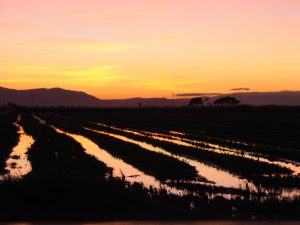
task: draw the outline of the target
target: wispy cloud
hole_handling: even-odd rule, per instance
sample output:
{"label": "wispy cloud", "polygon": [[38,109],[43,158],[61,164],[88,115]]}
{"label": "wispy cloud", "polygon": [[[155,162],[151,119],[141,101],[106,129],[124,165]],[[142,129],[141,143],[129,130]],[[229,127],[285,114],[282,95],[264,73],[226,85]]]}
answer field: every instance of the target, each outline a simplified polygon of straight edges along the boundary
{"label": "wispy cloud", "polygon": [[232,91],[249,91],[252,89],[248,88],[244,88],[243,87],[239,88],[235,88],[229,89]]}
{"label": "wispy cloud", "polygon": [[51,38],[49,39],[39,39],[24,43],[18,44],[18,47],[25,48],[33,48],[31,47],[40,48],[62,48],[72,50],[84,51],[105,52],[118,52],[126,50],[133,49],[141,47],[141,45],[134,44],[120,43],[112,43],[104,42],[93,40],[82,39],[70,38]]}
{"label": "wispy cloud", "polygon": [[94,67],[68,67],[46,66],[22,66],[2,67],[0,68],[1,76],[2,81],[11,83],[24,81],[38,83],[42,82],[38,78],[42,76],[43,77],[42,81],[45,82],[52,83],[57,82],[65,84],[78,84],[91,86],[95,86],[104,85],[113,81],[118,81],[124,77],[118,72],[119,66],[117,65],[101,65]]}

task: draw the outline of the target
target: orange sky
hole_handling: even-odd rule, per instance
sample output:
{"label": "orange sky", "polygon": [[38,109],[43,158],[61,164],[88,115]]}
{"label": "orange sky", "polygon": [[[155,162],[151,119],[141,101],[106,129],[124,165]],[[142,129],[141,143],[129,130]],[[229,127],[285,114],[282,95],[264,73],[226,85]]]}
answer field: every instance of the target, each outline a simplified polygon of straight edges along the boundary
{"label": "orange sky", "polygon": [[228,92],[231,88],[246,87],[256,91],[300,90],[300,0],[142,0],[0,0],[0,86],[19,89],[25,89],[43,87],[59,87],[87,92],[101,98],[156,97],[171,97],[172,93],[215,92]]}

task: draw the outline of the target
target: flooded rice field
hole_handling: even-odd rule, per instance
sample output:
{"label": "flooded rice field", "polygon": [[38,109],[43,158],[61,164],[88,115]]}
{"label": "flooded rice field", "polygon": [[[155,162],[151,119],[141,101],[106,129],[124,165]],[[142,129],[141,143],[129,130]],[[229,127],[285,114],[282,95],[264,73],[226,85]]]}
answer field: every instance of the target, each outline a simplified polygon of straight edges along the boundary
{"label": "flooded rice field", "polygon": [[[86,153],[93,156],[97,159],[113,169],[113,177],[124,179],[131,183],[140,183],[146,188],[163,189],[172,194],[180,195],[196,193],[194,188],[189,189],[189,186],[203,186],[207,187],[211,186],[245,191],[249,191],[255,193],[259,191],[263,192],[267,195],[276,196],[279,198],[294,198],[300,196],[300,188],[283,188],[277,187],[276,189],[259,187],[251,181],[244,177],[239,176],[221,168],[205,162],[202,162],[191,157],[175,154],[167,150],[148,141],[142,141],[133,137],[146,137],[151,139],[174,144],[180,148],[181,146],[190,147],[198,151],[209,151],[221,155],[237,156],[243,158],[286,168],[292,171],[292,175],[298,176],[300,168],[299,164],[286,160],[270,160],[267,156],[257,155],[237,149],[227,147],[207,142],[191,139],[187,133],[179,132],[174,130],[164,133],[152,132],[144,130],[137,130],[124,127],[120,127],[109,125],[104,123],[88,121],[88,123],[96,125],[99,129],[82,126],[83,129],[94,133],[108,136],[123,141],[125,146],[127,142],[136,145],[146,150],[164,155],[185,163],[195,168],[197,175],[196,179],[187,181],[170,179],[162,182],[152,175],[140,170],[134,165],[127,163],[121,158],[117,158],[110,154],[107,150],[100,147],[88,137],[67,131],[49,124],[43,119],[36,115],[31,115],[41,124],[48,125],[54,129],[57,133],[71,137],[82,146]],[[6,163],[6,169],[9,173],[1,177],[19,178],[27,174],[32,170],[31,165],[27,158],[27,151],[34,142],[34,138],[25,133],[23,127],[17,123],[22,119],[20,114],[18,120],[15,124],[17,127],[20,140],[18,144],[13,150]],[[234,194],[222,193],[217,194],[206,192],[209,197],[222,196],[227,199],[233,198],[239,195]],[[284,174],[280,177],[286,177],[290,175]],[[101,128],[109,128],[111,132]],[[126,136],[127,133],[134,136]],[[118,134],[112,131],[118,131]]]}
{"label": "flooded rice field", "polygon": [[[179,132],[172,130],[168,134],[164,133],[152,132],[144,130],[137,130],[124,127],[119,127],[99,122],[86,121],[89,123],[97,126],[97,128],[85,126],[81,125],[83,129],[96,133],[122,140],[124,144],[131,143],[139,146],[144,149],[174,158],[180,161],[187,163],[195,168],[197,172],[197,176],[195,180],[186,181],[174,180],[168,180],[163,183],[158,181],[155,177],[147,175],[132,165],[130,165],[121,160],[114,157],[107,151],[98,147],[95,143],[83,136],[72,134],[57,128],[55,128],[56,131],[72,137],[77,141],[82,144],[87,153],[93,155],[110,167],[114,169],[114,176],[119,177],[125,177],[128,181],[141,183],[146,187],[163,188],[172,193],[178,194],[189,193],[195,193],[189,189],[188,185],[195,186],[199,185],[210,186],[248,191],[255,193],[262,192],[267,195],[274,196],[281,199],[286,198],[292,199],[300,196],[300,189],[294,187],[288,188],[286,187],[266,188],[259,186],[246,178],[235,174],[214,165],[194,159],[191,157],[175,154],[167,150],[148,141],[142,141],[134,137],[146,137],[151,139],[174,144],[180,148],[181,146],[190,147],[197,151],[208,151],[221,155],[226,155],[249,159],[254,161],[282,167],[292,171],[293,176],[299,176],[299,164],[286,160],[271,160],[266,156],[256,154],[207,142],[191,139],[187,133]],[[208,196],[222,196],[227,199],[233,198],[240,195],[223,193],[219,193],[219,195],[211,194],[208,191]],[[178,188],[168,186],[171,184],[176,185],[180,184]],[[288,177],[288,174],[283,174],[279,177]],[[35,116],[39,121],[41,119]],[[110,129],[101,129],[101,127]],[[125,136],[129,134],[132,136]],[[178,191],[180,189],[185,191]]]}
{"label": "flooded rice field", "polygon": [[[166,216],[169,209],[178,210],[188,219],[191,214],[199,215],[205,212],[205,216],[211,219],[215,212],[222,212],[220,218],[226,214],[226,218],[236,218],[242,215],[248,218],[260,218],[261,209],[274,217],[274,205],[289,213],[298,208],[300,193],[300,167],[297,160],[288,159],[232,146],[202,139],[191,131],[180,129],[150,129],[146,127],[140,129],[122,124],[112,123],[101,118],[75,116],[67,113],[62,114],[56,113],[20,113],[13,124],[19,141],[12,149],[3,166],[6,172],[1,175],[0,193],[14,193],[14,199],[24,199],[28,202],[46,198],[50,201],[52,205],[56,205],[57,194],[63,200],[67,195],[68,201],[64,201],[72,212],[77,210],[77,198],[91,210],[99,208],[105,211],[106,205],[99,205],[97,199],[105,201],[107,205],[118,212],[120,207],[135,218],[139,218],[134,212],[140,210],[144,213],[150,209],[156,213],[156,218],[160,218],[161,209]],[[31,190],[24,196],[15,193],[24,193],[19,190]],[[124,202],[132,202],[128,206],[124,208]],[[239,146],[246,145],[246,142],[240,142]],[[31,197],[39,193],[39,198]],[[36,207],[41,203],[35,204],[29,207]],[[8,201],[6,204],[16,206]],[[28,195],[32,200],[26,199]],[[16,187],[20,188],[13,191]]]}
{"label": "flooded rice field", "polygon": [[133,183],[134,182],[142,183],[146,188],[150,188],[150,187],[158,189],[162,188],[171,193],[175,194],[180,195],[184,194],[184,192],[174,188],[162,184],[152,176],[147,175],[133,166],[128,164],[121,160],[114,157],[106,151],[102,149],[96,144],[87,138],[83,136],[70,133],[61,130],[53,126],[52,126],[57,132],[71,137],[75,140],[82,145],[82,146],[86,151],[86,153],[96,157],[100,161],[104,162],[108,167],[113,168],[113,176],[119,178],[123,178],[128,181]]}
{"label": "flooded rice field", "polygon": [[[143,142],[134,140],[121,135],[117,135],[115,134],[93,129],[85,128],[86,129],[99,133],[117,138],[127,142],[133,143],[138,145],[145,149],[169,156],[188,163],[189,164],[195,167],[198,173],[199,178],[200,177],[204,176],[207,180],[213,183],[218,186],[226,187],[231,188],[244,188],[244,187],[247,182],[245,179],[241,179],[238,177],[221,170],[215,169],[217,168],[212,167],[200,162],[184,157],[175,155],[159,147],[156,147],[150,144]],[[254,187],[252,184],[248,183],[250,187],[251,186]]]}
{"label": "flooded rice field", "polygon": [[[144,173],[138,169],[133,166],[126,163],[120,159],[114,157],[107,151],[101,148],[95,143],[89,139],[81,135],[76,134],[67,132],[60,129],[54,126],[50,126],[57,132],[66,135],[72,138],[82,145],[85,150],[87,154],[94,156],[100,161],[104,162],[107,166],[113,169],[113,176],[117,178],[121,178],[126,180],[132,183],[136,182],[141,183],[147,188],[151,188],[150,187],[158,189],[163,189],[172,194],[181,195],[185,194],[185,192],[181,190],[169,186],[161,183],[153,177]],[[42,124],[46,124],[46,121],[35,115],[32,116]]]}
{"label": "flooded rice field", "polygon": [[[181,146],[193,147],[197,150],[210,151],[217,153],[222,157],[222,154],[238,156],[244,158],[279,166],[292,170],[292,174],[299,177],[300,171],[300,167],[299,163],[293,162],[286,160],[279,161],[275,160],[272,161],[267,158],[267,156],[257,155],[239,150],[218,145],[206,142],[202,142],[182,137],[182,136],[187,135],[181,132],[171,131],[171,133],[179,136],[177,136],[145,131],[138,131],[133,129],[121,128],[101,123],[94,123],[100,126],[127,133],[139,136],[146,136],[157,140],[169,142]],[[85,128],[93,131],[115,137],[132,143],[136,143],[146,149],[175,157],[179,160],[185,161],[196,168],[199,176],[203,176],[209,181],[218,186],[230,188],[238,188],[242,189],[249,188],[252,190],[257,191],[257,186],[251,182],[247,180],[216,167],[188,158],[175,155],[168,152],[163,149],[144,142],[135,141],[124,136],[102,131]],[[280,198],[294,198],[300,196],[300,188],[276,188]],[[271,189],[261,189],[266,193],[274,191]],[[282,177],[288,176],[284,174],[280,176]]]}
{"label": "flooded rice field", "polygon": [[147,131],[137,131],[132,129],[124,128],[119,128],[115,126],[110,126],[106,124],[102,123],[95,123],[98,125],[125,132],[141,136],[148,136],[154,139],[168,142],[173,143],[180,146],[193,147],[200,150],[207,151],[215,152],[219,154],[223,154],[237,156],[257,161],[280,166],[285,167],[293,171],[293,175],[300,175],[300,164],[296,162],[291,162],[290,160],[286,160],[282,159],[281,161],[271,160],[268,157],[261,154],[250,153],[240,149],[231,148],[207,142],[190,139],[184,136],[188,136],[188,133],[185,133],[173,131],[169,131],[170,135],[162,133],[151,132]]}

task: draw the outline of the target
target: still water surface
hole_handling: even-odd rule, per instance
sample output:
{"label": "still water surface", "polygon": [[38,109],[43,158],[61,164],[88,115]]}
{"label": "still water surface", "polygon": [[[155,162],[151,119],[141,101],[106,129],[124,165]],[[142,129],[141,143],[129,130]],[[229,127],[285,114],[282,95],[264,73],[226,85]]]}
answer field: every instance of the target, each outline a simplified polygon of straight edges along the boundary
{"label": "still water surface", "polygon": [[167,151],[162,148],[143,142],[131,139],[124,136],[98,130],[87,128],[85,129],[120,139],[124,141],[136,144],[145,149],[151,151],[159,153],[178,159],[178,160],[186,162],[192,166],[194,166],[197,171],[199,176],[203,176],[215,184],[219,186],[227,187],[232,188],[230,187],[236,188],[245,187],[246,182],[254,190],[254,185],[249,182],[245,179],[241,179],[237,176],[235,176],[225,171],[219,170],[211,166],[205,164],[198,161],[193,160],[186,157],[175,155]]}
{"label": "still water surface", "polygon": [[25,133],[24,129],[19,123],[21,120],[21,115],[19,115],[17,120],[18,121],[13,124],[17,127],[19,136],[19,141],[17,145],[13,148],[12,152],[6,162],[6,166],[5,168],[7,172],[8,171],[5,175],[0,175],[0,181],[9,178],[13,179],[17,179],[21,178],[31,172],[32,168],[31,163],[28,159],[28,157],[27,153],[30,148],[34,143],[35,141],[32,136],[29,135]]}
{"label": "still water surface", "polygon": [[[132,134],[139,136],[150,137],[150,138],[162,141],[170,142],[179,146],[193,147],[193,148],[205,151],[210,151],[218,153],[221,155],[224,154],[236,156],[266,163],[280,166],[291,169],[294,175],[300,175],[300,165],[294,162],[282,159],[282,161],[272,161],[265,157],[252,153],[248,153],[244,151],[241,155],[241,150],[226,147],[206,142],[201,142],[181,137],[184,134],[172,131],[172,135],[144,131],[140,131],[117,127],[102,123],[96,123],[89,121],[90,123],[95,124],[101,127],[107,127],[113,130],[116,130]],[[137,144],[146,149],[168,155],[182,161],[184,161],[195,167],[199,174],[206,178],[207,180],[212,181],[215,185],[224,187],[243,188],[249,187],[253,190],[256,190],[256,186],[251,182],[246,179],[243,179],[226,171],[221,170],[207,164],[188,158],[171,154],[160,147],[155,147],[150,144],[133,140],[124,136],[98,130],[97,132],[111,136],[133,143]],[[281,194],[277,197],[282,198],[288,198],[292,199],[296,197],[300,196],[300,188],[294,188],[289,189],[285,188],[280,188]],[[268,192],[270,190],[264,190],[264,192]]]}
{"label": "still water surface", "polygon": [[[166,183],[161,183],[153,177],[144,173],[138,169],[118,158],[113,157],[107,150],[101,148],[96,144],[94,142],[83,136],[67,132],[52,126],[57,132],[71,137],[76,141],[80,143],[85,150],[87,154],[95,156],[100,161],[104,162],[109,167],[113,168],[113,177],[122,177],[131,183],[135,182],[142,183],[147,189],[151,186],[158,189],[162,188],[171,193],[179,195],[187,194],[187,190],[180,190],[170,186]],[[99,129],[93,129],[86,127],[82,127],[87,130],[109,136],[131,143],[138,145],[146,150],[155,152],[169,156],[185,162],[194,167],[198,171],[199,178],[204,177],[210,182],[205,185],[213,185],[231,188],[243,189],[248,187],[252,190],[256,190],[256,186],[251,182],[246,179],[241,178],[226,171],[219,169],[207,164],[182,156],[175,155],[158,146],[153,146],[152,144],[134,139],[118,134],[109,132]],[[291,189],[291,190],[283,188],[279,190],[282,192],[277,194],[279,198],[293,198],[300,195],[299,189]],[[126,133],[132,133],[139,136],[144,136],[143,131],[134,131],[126,129],[123,129],[99,123],[94,123],[101,127],[104,126],[112,129],[121,130]],[[45,123],[45,121],[34,115],[35,118],[41,123]],[[192,182],[200,183],[204,182],[199,179]],[[173,138],[169,138],[168,141],[173,141]],[[263,190],[267,193],[270,190]],[[181,140],[179,142],[187,143]],[[230,197],[222,196],[229,199]]]}
{"label": "still water surface", "polygon": [[[128,181],[132,183],[136,182],[143,184],[144,187],[149,188],[163,189],[170,193],[178,195],[182,195],[186,194],[186,191],[180,190],[174,187],[169,186],[161,183],[152,176],[148,175],[131,165],[126,163],[122,160],[114,157],[106,150],[101,148],[95,143],[89,139],[81,135],[76,134],[67,132],[60,129],[54,126],[50,126],[58,133],[63,134],[72,138],[76,141],[81,144],[86,153],[93,156],[98,160],[104,163],[109,167],[113,169],[113,177],[123,178]],[[46,122],[39,117],[35,115],[32,116],[42,124],[46,124]]]}
{"label": "still water surface", "polygon": [[276,165],[292,170],[294,176],[300,174],[300,164],[295,162],[290,162],[292,161],[282,159],[281,161],[277,160],[271,160],[266,156],[260,154],[254,153],[249,152],[238,149],[223,146],[216,144],[210,143],[206,141],[200,141],[194,140],[184,137],[183,138],[184,133],[173,131],[170,132],[172,135],[154,132],[144,131],[138,131],[126,128],[121,128],[114,126],[109,125],[102,123],[95,123],[95,124],[117,130],[133,134],[140,136],[147,136],[157,140],[169,142],[181,146],[190,147],[198,149],[198,150],[216,152],[214,153],[236,156],[249,159],[251,160],[258,161],[265,163]]}

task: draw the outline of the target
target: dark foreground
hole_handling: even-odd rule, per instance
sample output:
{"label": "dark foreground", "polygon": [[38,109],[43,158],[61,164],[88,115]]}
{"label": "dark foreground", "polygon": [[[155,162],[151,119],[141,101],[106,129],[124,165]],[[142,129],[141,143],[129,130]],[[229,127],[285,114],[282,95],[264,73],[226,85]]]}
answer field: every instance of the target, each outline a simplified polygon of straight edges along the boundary
{"label": "dark foreground", "polygon": [[[127,222],[113,222],[91,223],[54,223],[57,225],[110,225],[187,225],[185,224],[192,225],[272,225],[298,225],[300,221],[271,221],[273,222],[263,221],[258,222],[256,221],[193,221],[189,222],[185,221],[179,222],[171,221],[173,222],[167,221],[138,221],[134,222],[131,221]],[[48,225],[48,223],[9,223],[9,225],[39,225],[41,224]]]}
{"label": "dark foreground", "polygon": [[[0,183],[0,221],[67,221],[154,220],[257,219],[300,219],[300,199],[298,194],[300,187],[300,177],[298,173],[300,158],[300,108],[254,108],[184,109],[116,109],[112,110],[86,109],[33,109],[19,108],[12,110],[7,110],[0,114],[0,170],[9,174],[13,171],[22,171],[24,165],[18,163],[7,168],[6,162],[10,156],[18,160],[19,155],[11,155],[12,150],[20,138],[17,127],[14,123],[21,113],[17,124],[24,128],[25,133],[33,138],[34,142],[26,153],[32,169],[18,177],[7,176]],[[75,134],[86,138],[115,158],[133,167],[138,171],[155,179],[163,188],[145,188],[146,181],[133,182],[135,174],[127,175],[126,170],[116,176],[117,167],[112,163],[110,167],[106,158],[98,157],[75,138],[66,134]],[[204,168],[220,171],[227,176],[229,180],[222,180],[218,183],[218,173],[210,174]],[[236,222],[203,222],[203,224],[253,224],[249,222]],[[232,184],[230,179],[246,181],[244,187]],[[164,187],[174,188],[185,192],[179,194]],[[197,162],[206,167],[195,167]],[[162,224],[154,223],[145,222],[145,224]]]}
{"label": "dark foreground", "polygon": [[[300,221],[275,221],[277,222],[271,221],[273,222],[262,221],[258,222],[254,221],[204,221],[198,222],[200,221],[186,222],[188,221],[180,222],[170,222],[166,221],[162,222],[154,221],[138,221],[134,222],[114,222],[90,223],[54,223],[57,225],[186,225],[184,224],[191,225],[272,225],[270,224],[279,225],[298,225]],[[27,225],[48,225],[48,223],[25,223]],[[23,225],[24,223],[4,223],[7,225]]]}

